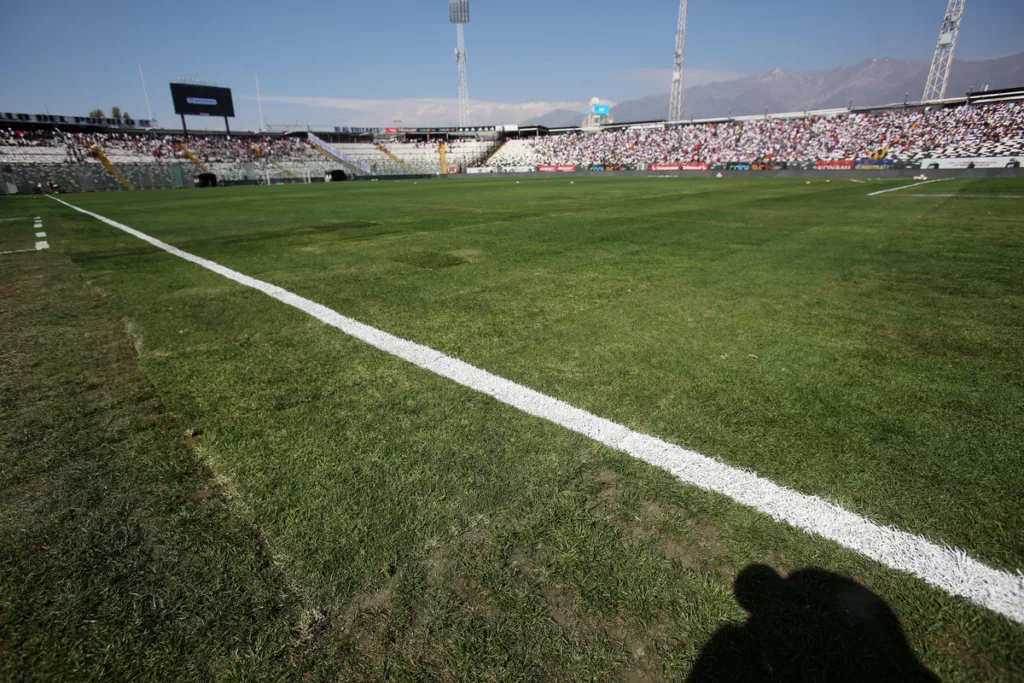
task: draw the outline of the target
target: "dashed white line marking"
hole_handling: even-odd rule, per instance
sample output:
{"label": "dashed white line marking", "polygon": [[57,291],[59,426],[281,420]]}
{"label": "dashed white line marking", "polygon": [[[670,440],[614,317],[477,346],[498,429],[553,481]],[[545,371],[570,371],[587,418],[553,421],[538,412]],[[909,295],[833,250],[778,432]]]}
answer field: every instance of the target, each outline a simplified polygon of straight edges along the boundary
{"label": "dashed white line marking", "polygon": [[38,252],[38,250],[44,250],[49,248],[49,245],[47,241],[37,241],[35,244],[35,248]]}
{"label": "dashed white line marking", "polygon": [[51,196],[53,200],[143,240],[162,250],[278,300],[376,348],[534,416],[547,420],[670,472],[684,482],[723,495],[803,531],[824,537],[893,569],[916,576],[927,583],[1024,624],[1024,574],[999,571],[971,558],[965,551],[932,542],[923,537],[874,522],[820,498],[791,490],[746,470],[739,469],[671,443],[638,432],[414,342],[384,332],[275,285],[251,277],[182,250],[135,229]]}
{"label": "dashed white line marking", "polygon": [[47,236],[45,232],[36,232],[35,235],[38,238],[42,238]]}

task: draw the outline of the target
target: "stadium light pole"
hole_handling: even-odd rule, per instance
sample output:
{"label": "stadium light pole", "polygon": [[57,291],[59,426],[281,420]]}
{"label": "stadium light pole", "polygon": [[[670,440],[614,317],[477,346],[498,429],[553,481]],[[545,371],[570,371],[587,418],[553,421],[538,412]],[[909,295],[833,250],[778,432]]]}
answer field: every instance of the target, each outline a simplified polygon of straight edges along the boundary
{"label": "stadium light pole", "polygon": [[257,98],[258,108],[260,120],[260,132],[264,132],[265,128],[260,91],[258,79],[258,75],[254,74],[255,84],[256,84]]}
{"label": "stadium light pole", "polygon": [[684,86],[683,82],[685,53],[687,29],[688,0],[680,0],[679,15],[676,36],[676,40],[669,111],[669,121],[681,121],[683,116]]}
{"label": "stadium light pole", "polygon": [[140,63],[139,62],[138,67],[144,95],[145,102],[150,121],[155,122],[148,97],[148,94],[144,79],[143,71]]}
{"label": "stadium light pole", "polygon": [[458,65],[459,89],[459,127],[469,127],[469,103],[466,64],[467,56],[464,43],[464,24],[469,23],[469,0],[449,0],[450,22],[457,25],[457,47],[455,52]]}
{"label": "stadium light pole", "polygon": [[929,101],[945,99],[957,40],[965,7],[966,0],[949,0],[924,92],[923,101]]}

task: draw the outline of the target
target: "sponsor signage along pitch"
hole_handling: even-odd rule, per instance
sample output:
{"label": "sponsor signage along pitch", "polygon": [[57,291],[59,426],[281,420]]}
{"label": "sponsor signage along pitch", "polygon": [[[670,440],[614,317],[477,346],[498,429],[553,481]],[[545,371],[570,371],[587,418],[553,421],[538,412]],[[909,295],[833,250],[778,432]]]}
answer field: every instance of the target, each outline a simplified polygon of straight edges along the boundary
{"label": "sponsor signage along pitch", "polygon": [[863,159],[854,161],[854,170],[868,170],[872,171],[887,170],[891,170],[894,166],[894,161],[886,159],[884,160],[865,160]]}
{"label": "sponsor signage along pitch", "polygon": [[574,172],[578,168],[574,165],[540,165],[536,167],[538,172]]}
{"label": "sponsor signage along pitch", "polygon": [[924,159],[920,163],[922,169],[962,169],[975,168],[979,169],[990,168],[1019,168],[1024,161],[1024,157],[979,157],[975,158],[945,159]]}
{"label": "sponsor signage along pitch", "polygon": [[852,170],[854,167],[854,161],[850,160],[834,160],[830,161],[817,161],[815,168],[818,170]]}
{"label": "sponsor signage along pitch", "polygon": [[681,170],[686,171],[705,171],[709,169],[708,164],[700,163],[682,163],[680,164],[651,164],[648,169],[651,171],[677,171]]}

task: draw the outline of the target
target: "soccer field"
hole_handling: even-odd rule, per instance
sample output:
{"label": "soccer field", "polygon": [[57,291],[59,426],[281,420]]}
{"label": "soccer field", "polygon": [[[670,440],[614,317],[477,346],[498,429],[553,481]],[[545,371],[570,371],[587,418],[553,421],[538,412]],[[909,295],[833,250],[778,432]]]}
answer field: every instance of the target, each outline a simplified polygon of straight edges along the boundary
{"label": "soccer field", "polygon": [[[0,532],[13,538],[0,563],[0,674],[32,666],[55,675],[144,675],[156,664],[170,677],[319,677],[469,680],[703,680],[756,647],[819,679],[833,669],[872,678],[856,653],[884,651],[835,575],[851,579],[883,599],[905,630],[904,679],[914,657],[944,680],[1024,677],[1024,467],[1024,181],[788,180],[553,177],[412,181],[61,196],[63,200],[234,272],[281,289],[272,296],[45,197],[0,201],[0,252],[32,247],[38,215],[50,249],[0,256],[5,322],[0,464],[14,493],[0,504]],[[105,514],[139,523],[138,539],[110,551],[112,521],[85,532],[66,521],[37,529],[25,520],[115,499],[102,493],[126,480],[118,468],[140,469]],[[783,598],[747,614],[733,593],[738,576],[758,564],[791,578]],[[96,474],[53,474],[74,449],[83,464],[101,456],[109,483]],[[136,557],[161,578],[140,588],[118,558]],[[909,537],[946,554],[918,570]],[[837,510],[865,523],[862,532],[823,515]],[[138,357],[96,354],[132,344]],[[984,569],[1004,584],[970,583]],[[63,562],[35,548],[67,547]]]}

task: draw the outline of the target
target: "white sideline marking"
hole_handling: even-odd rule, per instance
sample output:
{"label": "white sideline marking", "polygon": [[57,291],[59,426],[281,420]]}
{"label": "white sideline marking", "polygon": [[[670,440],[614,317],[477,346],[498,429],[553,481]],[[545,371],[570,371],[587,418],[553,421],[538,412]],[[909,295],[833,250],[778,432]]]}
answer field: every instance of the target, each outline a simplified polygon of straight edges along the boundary
{"label": "white sideline marking", "polygon": [[37,238],[41,238],[46,237],[46,233],[44,232],[36,232],[35,235]]}
{"label": "white sideline marking", "polygon": [[949,180],[949,178],[942,178],[944,179],[939,179],[924,181],[912,184],[870,193],[866,196],[874,196],[886,193],[908,189],[931,183],[940,182],[945,180]]}
{"label": "white sideline marking", "polygon": [[910,194],[904,196],[919,197],[933,197],[956,198],[1007,198],[1024,199],[1024,195],[998,195],[976,194],[939,194],[924,193],[920,194]]}
{"label": "white sideline marking", "polygon": [[47,241],[37,241],[35,244],[35,249],[37,250],[41,250],[48,249],[49,245]]}
{"label": "white sideline marking", "polygon": [[0,222],[6,222],[22,220],[26,220],[29,218],[27,217],[14,217],[12,218],[8,218],[0,219]]}
{"label": "white sideline marking", "polygon": [[19,250],[12,250],[0,252],[0,255],[4,255],[20,253],[34,252],[38,249],[23,249]]}
{"label": "white sideline marking", "polygon": [[1024,574],[996,570],[971,558],[965,551],[932,543],[923,537],[888,526],[883,526],[819,498],[788,489],[746,470],[735,468],[690,450],[635,431],[426,347],[376,329],[275,285],[248,276],[201,257],[189,253],[125,225],[50,196],[55,201],[134,236],[173,255],[196,264],[236,282],[262,292],[380,350],[489,396],[524,412],[559,425],[660,468],[697,487],[723,495],[796,528],[829,539],[893,569],[914,575],[926,582],[1024,624]]}

